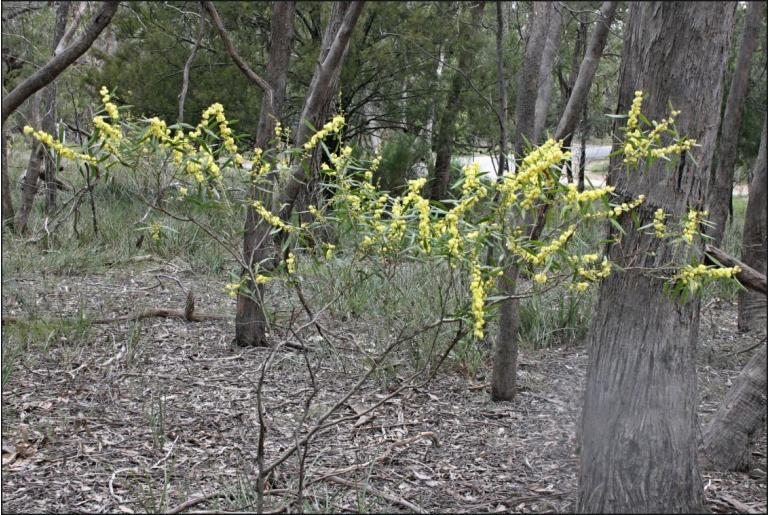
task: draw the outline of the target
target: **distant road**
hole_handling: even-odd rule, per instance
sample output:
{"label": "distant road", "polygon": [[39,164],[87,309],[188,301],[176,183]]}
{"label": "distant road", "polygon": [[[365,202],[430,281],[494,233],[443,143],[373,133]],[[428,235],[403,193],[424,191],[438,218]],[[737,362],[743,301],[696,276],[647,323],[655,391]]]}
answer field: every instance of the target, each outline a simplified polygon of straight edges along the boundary
{"label": "distant road", "polygon": [[[474,162],[479,164],[481,171],[488,175],[496,176],[495,171],[497,168],[497,158],[493,160],[487,155],[479,155],[473,156],[458,156],[457,158],[464,165]],[[609,156],[612,146],[586,145],[586,161],[593,161],[605,159]],[[572,146],[573,156],[576,160],[579,152],[579,146]]]}

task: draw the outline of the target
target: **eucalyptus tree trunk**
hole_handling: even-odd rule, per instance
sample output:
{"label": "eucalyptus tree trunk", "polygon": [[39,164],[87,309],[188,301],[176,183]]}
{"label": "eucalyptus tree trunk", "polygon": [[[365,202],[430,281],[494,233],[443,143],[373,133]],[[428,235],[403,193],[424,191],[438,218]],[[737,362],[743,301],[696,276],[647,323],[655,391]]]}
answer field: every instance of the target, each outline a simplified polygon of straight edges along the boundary
{"label": "eucalyptus tree trunk", "polygon": [[436,155],[433,178],[430,188],[430,198],[434,200],[441,200],[446,198],[450,178],[451,162],[453,151],[456,119],[462,106],[462,92],[473,60],[476,56],[477,44],[479,39],[477,25],[481,20],[485,3],[484,1],[478,1],[470,10],[470,17],[461,26],[458,42],[462,47],[459,52],[458,67],[453,73],[446,104],[440,118],[438,130],[435,141]]}
{"label": "eucalyptus tree trunk", "polygon": [[[271,21],[271,40],[267,69],[267,79],[272,93],[263,92],[260,114],[255,141],[256,147],[265,150],[273,137],[276,122],[280,120],[285,93],[288,68],[294,30],[293,25],[296,3],[292,1],[274,3]],[[252,295],[238,295],[236,317],[236,344],[243,346],[260,346],[266,344],[267,317],[265,313],[263,300],[264,292],[263,285],[254,284],[247,270],[242,270],[242,276],[247,278],[248,289]],[[270,233],[271,227],[249,205],[244,228],[244,238],[243,249],[245,261],[252,270],[257,266],[269,267],[271,244]],[[259,198],[265,205],[270,206],[269,199],[265,198],[264,187],[254,184],[251,190],[251,198]],[[253,163],[254,168],[258,168],[258,163]]]}
{"label": "eucalyptus tree trunk", "polygon": [[[682,263],[702,252],[699,248],[683,249],[635,228],[633,217],[627,212],[617,220],[625,232],[622,243],[609,247],[609,258],[627,270],[613,274],[603,281],[589,335],[589,359],[580,432],[581,449],[577,511],[600,513],[703,512],[703,492],[697,458],[697,400],[695,357],[700,303],[696,298],[679,304],[663,291],[664,279],[644,273],[644,267],[659,267],[672,261]],[[647,200],[637,213],[639,226],[650,223],[659,207],[677,219],[693,207],[701,207],[716,140],[722,89],[720,77],[724,68],[735,7],[735,3],[637,2],[629,4],[620,79],[618,113],[627,112],[638,89],[648,95],[641,107],[650,120],[667,117],[672,106],[682,112],[676,122],[680,133],[696,139],[699,145],[692,151],[693,159],[681,154],[671,166],[659,161],[647,168],[625,172],[620,155],[611,158],[609,181],[624,200],[644,194]],[[610,227],[609,240],[619,231]],[[622,136],[617,122],[615,136]],[[633,256],[643,249],[644,257]]]}
{"label": "eucalyptus tree trunk", "polygon": [[[491,393],[493,400],[511,401],[515,395],[518,350],[517,335],[519,323],[519,304],[517,299],[513,298],[500,302],[499,330],[494,352]],[[594,76],[618,2],[608,1],[603,3],[597,25],[592,34],[589,50],[584,57],[577,75],[575,85],[570,94],[565,111],[562,115],[555,137],[561,139],[572,132],[578,119],[572,115],[575,109],[579,111],[587,100],[587,94]],[[537,91],[537,81],[530,83],[532,73],[525,66],[520,69],[520,76],[517,106],[517,124],[514,137],[516,157],[520,158],[524,149],[524,138],[531,140],[534,128],[534,103],[531,95]],[[520,272],[518,261],[509,254],[504,257],[503,272],[498,281],[498,289],[501,295],[510,296],[515,295]],[[542,52],[543,27],[544,23],[536,17],[531,24],[532,34],[527,44],[524,61],[538,65],[540,61],[535,54],[538,50]],[[546,211],[544,206],[535,219],[519,220],[523,225],[534,227],[530,233],[534,239],[538,237],[544,226]],[[534,3],[535,12],[543,16],[548,13],[543,4]],[[519,101],[529,105],[520,106]]]}
{"label": "eucalyptus tree trunk", "polygon": [[762,428],[762,423],[767,414],[768,399],[767,395],[768,377],[768,343],[764,343],[735,380],[726,397],[713,417],[704,435],[703,454],[710,464],[719,470],[744,471],[750,469],[750,445],[752,437]]}
{"label": "eucalyptus tree trunk", "polygon": [[762,2],[750,2],[746,13],[744,29],[721,125],[718,152],[716,158],[717,164],[713,169],[708,190],[707,206],[710,214],[709,219],[715,225],[707,230],[707,234],[713,238],[712,244],[718,248],[721,244],[732,199],[734,165],[736,160],[738,137],[751,69],[751,59],[757,45],[758,33],[762,23],[762,12],[767,8],[767,4]]}
{"label": "eucalyptus tree trunk", "polygon": [[545,127],[550,104],[552,89],[552,72],[561,39],[562,29],[562,8],[559,2],[550,2],[551,6],[548,12],[548,28],[546,33],[545,44],[542,54],[538,76],[538,90],[535,107],[535,117],[534,140],[539,143]]}
{"label": "eucalyptus tree trunk", "polygon": [[[768,229],[768,190],[767,163],[767,114],[763,131],[761,142],[753,172],[753,177],[749,192],[749,196],[744,224],[742,245],[741,260],[767,277]],[[738,330],[767,330],[767,296],[750,290],[740,292],[738,298]]]}
{"label": "eucalyptus tree trunk", "polygon": [[[325,118],[346,57],[351,36],[364,5],[362,1],[344,2],[335,2],[329,23],[337,27],[337,31],[328,26],[323,39],[320,55],[310,85],[295,133],[295,144],[300,147],[308,140],[314,131],[308,125],[318,128],[326,122]],[[295,202],[312,177],[307,177],[302,166],[295,166],[292,173],[277,193],[279,217],[287,221],[293,210]]]}
{"label": "eucalyptus tree trunk", "polygon": [[[588,24],[578,17],[578,27],[577,27],[571,67],[569,78],[566,82],[560,72],[560,82],[565,106],[567,105],[576,81],[581,62],[585,54],[586,48],[587,30]],[[572,159],[566,163],[565,171],[568,183],[573,183],[573,172]],[[564,138],[564,145],[567,149],[572,147],[573,133],[568,133]]]}
{"label": "eucalyptus tree trunk", "polygon": [[[52,155],[40,141],[34,140],[27,167],[22,182],[21,202],[17,212],[14,225],[17,232],[21,234],[26,233],[30,215],[38,189],[38,180],[44,181],[45,187],[46,211],[51,214],[55,205],[56,194],[55,169],[55,162]],[[44,131],[50,134],[56,134],[56,103],[57,89],[55,80],[49,84],[37,95],[33,97],[31,108],[32,115],[31,120],[33,127],[39,127]],[[52,56],[56,58],[56,52],[65,33],[70,2],[59,2],[56,13],[56,19],[51,48]]]}

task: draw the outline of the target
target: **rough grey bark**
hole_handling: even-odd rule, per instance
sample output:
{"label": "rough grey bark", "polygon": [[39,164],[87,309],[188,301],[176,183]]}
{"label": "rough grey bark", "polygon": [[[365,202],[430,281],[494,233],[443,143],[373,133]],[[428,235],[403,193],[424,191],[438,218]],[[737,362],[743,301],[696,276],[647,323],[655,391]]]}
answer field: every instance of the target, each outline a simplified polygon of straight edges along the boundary
{"label": "rough grey bark", "polygon": [[462,93],[468,71],[475,56],[477,37],[477,31],[474,27],[482,18],[485,2],[481,1],[472,7],[469,20],[462,25],[458,41],[461,46],[458,62],[459,71],[454,70],[446,103],[441,115],[435,142],[436,157],[433,177],[430,188],[430,198],[434,200],[445,199],[448,191],[454,142],[456,119],[462,105]]}
{"label": "rough grey bark", "polygon": [[[682,249],[635,229],[632,217],[627,213],[618,219],[626,233],[621,244],[609,247],[609,259],[623,267],[637,267],[604,279],[589,334],[589,360],[580,433],[581,451],[577,511],[600,513],[700,512],[704,510],[702,485],[697,460],[697,395],[695,369],[695,354],[699,317],[699,300],[678,304],[663,291],[664,279],[644,274],[642,267],[658,267],[672,261],[683,262],[697,249]],[[616,193],[629,200],[642,193],[648,199],[638,213],[640,226],[651,222],[658,207],[678,218],[690,207],[702,206],[716,139],[722,90],[713,77],[720,77],[725,64],[735,3],[636,2],[629,4],[619,91],[618,113],[627,112],[637,89],[648,95],[641,109],[652,120],[667,116],[671,105],[682,112],[676,123],[681,133],[696,139],[700,146],[693,150],[694,160],[682,155],[673,160],[674,169],[659,161],[642,173],[624,172],[621,155],[611,158],[609,182],[616,187]],[[610,227],[610,239],[618,231]],[[644,257],[633,256],[646,250]],[[616,122],[616,136],[621,136]]]}
{"label": "rough grey bark", "polygon": [[745,18],[745,25],[724,112],[720,131],[718,152],[716,158],[717,163],[712,172],[708,191],[707,206],[710,214],[708,219],[713,223],[713,227],[707,228],[707,234],[713,238],[713,244],[719,248],[724,233],[732,196],[733,184],[733,175],[737,152],[738,137],[751,69],[751,58],[757,45],[758,33],[762,23],[762,13],[766,8],[767,4],[763,2],[750,2]]}
{"label": "rough grey bark", "polygon": [[719,470],[748,470],[750,466],[750,443],[754,434],[762,428],[762,422],[767,413],[768,399],[767,395],[768,375],[768,348],[766,342],[754,355],[735,380],[726,397],[709,424],[704,435],[703,455],[710,464]]}
{"label": "rough grey bark", "polygon": [[562,29],[562,8],[559,2],[549,2],[550,6],[548,13],[548,28],[546,33],[545,44],[542,54],[538,76],[538,90],[535,107],[535,116],[534,141],[540,142],[546,122],[552,93],[552,72],[561,39]]}
{"label": "rough grey bark", "polygon": [[[271,20],[271,35],[266,80],[270,88],[270,94],[263,94],[255,142],[257,148],[266,149],[273,136],[276,123],[281,117],[294,30],[293,25],[296,2],[274,2]],[[253,295],[238,295],[237,299],[235,343],[241,346],[261,346],[267,344],[266,338],[267,320],[263,301],[264,289],[262,285],[253,284],[247,270],[242,270],[242,277],[247,277],[247,288]],[[252,207],[248,207],[244,228],[244,240],[243,245],[244,259],[252,269],[257,265],[269,267],[270,253],[270,227],[255,211]],[[269,191],[269,186],[260,188],[255,183],[250,192],[251,198],[259,198],[266,207],[271,205],[264,191]],[[254,162],[253,167],[260,166]]]}
{"label": "rough grey bark", "polygon": [[[19,208],[16,212],[16,217],[14,223],[14,230],[20,234],[25,234],[27,230],[28,221],[38,189],[38,181],[41,177],[43,173],[43,161],[45,153],[43,144],[36,140],[33,140],[29,160],[23,177],[21,181],[21,196]],[[41,95],[39,94],[33,97],[30,103],[31,110],[30,115],[30,123],[35,127],[40,126],[41,122],[40,112],[41,110]]]}
{"label": "rough grey bark", "polygon": [[62,72],[88,50],[96,39],[110,22],[118,7],[120,2],[103,2],[102,7],[86,26],[82,34],[78,39],[16,87],[2,99],[2,111],[0,123],[4,124],[10,114],[18,108],[27,98],[53,81]]}
{"label": "rough grey bark", "polygon": [[[763,131],[761,142],[753,172],[753,178],[750,187],[742,240],[741,260],[761,273],[767,276],[768,228],[767,125],[767,114]],[[755,329],[767,331],[767,296],[753,291],[740,292],[738,299],[738,330],[743,331]]]}
{"label": "rough grey bark", "polygon": [[618,1],[604,1],[600,9],[599,19],[589,41],[576,79],[566,106],[555,131],[554,139],[559,140],[574,132],[590,90],[609,33],[609,29],[616,12]]}

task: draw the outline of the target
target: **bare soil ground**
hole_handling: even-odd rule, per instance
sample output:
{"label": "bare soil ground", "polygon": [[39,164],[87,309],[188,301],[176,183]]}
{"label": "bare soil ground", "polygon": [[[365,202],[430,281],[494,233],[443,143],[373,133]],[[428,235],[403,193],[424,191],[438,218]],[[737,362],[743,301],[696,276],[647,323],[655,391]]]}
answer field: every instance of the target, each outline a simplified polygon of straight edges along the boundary
{"label": "bare soil ground", "polygon": [[[2,512],[114,512],[179,511],[185,501],[206,498],[185,510],[254,511],[258,427],[254,385],[269,349],[235,349],[230,344],[232,329],[229,320],[192,323],[177,319],[150,319],[89,327],[85,341],[76,342],[60,336],[43,350],[30,346],[28,359],[17,367],[3,391]],[[399,384],[407,370],[372,377],[331,419],[347,418],[314,438],[303,465],[305,474],[304,505],[307,510],[337,512],[385,511],[472,512],[570,512],[574,507],[578,461],[575,434],[587,361],[585,347],[578,346],[523,353],[518,398],[512,403],[491,403],[487,390],[488,362],[479,376],[469,378],[447,369],[425,387],[405,390],[365,417],[355,416],[362,406],[371,405]],[[119,269],[97,276],[35,276],[3,278],[3,316],[33,311],[64,317],[84,312],[93,317],[125,314],[152,307],[180,307],[185,296],[175,284],[166,280],[159,287],[156,273],[173,273],[196,293],[199,310],[230,314],[235,303],[222,292],[222,279],[194,277],[177,267],[144,265],[142,271]],[[738,352],[757,342],[756,337],[737,334],[733,303],[711,302],[703,307],[698,367],[701,427],[705,425],[751,352]],[[302,352],[287,350],[279,353],[265,383],[268,431],[266,449],[268,463],[291,445],[311,384]],[[744,474],[703,470],[704,489],[710,512],[767,512],[767,429],[754,445],[752,470]],[[324,320],[337,333],[336,348],[310,352],[324,356],[315,378],[320,388],[303,428],[347,391],[360,376],[363,365],[354,345],[367,345],[366,325],[349,321],[343,326]],[[271,480],[264,510],[295,509],[299,460],[291,457]]]}

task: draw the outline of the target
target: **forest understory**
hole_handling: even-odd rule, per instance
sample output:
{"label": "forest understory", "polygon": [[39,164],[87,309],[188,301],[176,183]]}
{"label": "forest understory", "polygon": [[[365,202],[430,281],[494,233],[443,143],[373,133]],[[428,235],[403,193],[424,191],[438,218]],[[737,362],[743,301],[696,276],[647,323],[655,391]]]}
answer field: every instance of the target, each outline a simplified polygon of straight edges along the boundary
{"label": "forest understory", "polygon": [[[30,345],[17,360],[3,391],[2,436],[3,512],[136,512],[255,511],[257,500],[255,486],[259,428],[254,387],[270,349],[232,347],[232,320],[189,322],[171,317],[99,325],[75,324],[66,331],[52,329],[45,344]],[[582,343],[521,354],[518,392],[514,402],[491,402],[489,392],[490,361],[485,361],[474,374],[446,365],[432,382],[404,390],[368,414],[356,416],[397,389],[411,371],[397,360],[368,380],[329,420],[344,419],[314,437],[303,464],[303,509],[324,512],[574,512],[579,458],[575,434],[581,406],[587,356]],[[40,313],[63,319],[85,313],[90,318],[124,315],[153,307],[180,307],[185,294],[163,275],[173,276],[195,294],[200,311],[232,314],[234,301],[222,293],[220,278],[193,275],[174,261],[137,263],[91,276],[35,275],[4,276],[2,294],[3,317]],[[759,340],[757,335],[737,333],[734,301],[703,300],[698,348],[699,424],[702,431]],[[307,332],[308,358],[321,361],[314,377],[319,390],[307,413],[305,431],[317,416],[340,399],[362,375],[363,365],[359,350],[372,342],[365,317],[343,321],[322,315],[320,322],[334,348]],[[295,432],[311,383],[302,351],[285,348],[277,353],[263,385],[267,430],[265,452],[267,463],[296,442]],[[751,469],[744,473],[723,473],[701,467],[707,508],[713,513],[767,513],[767,425],[752,446]],[[300,464],[293,455],[267,480],[264,511],[296,510]],[[291,300],[279,299],[272,309],[279,314]]]}

